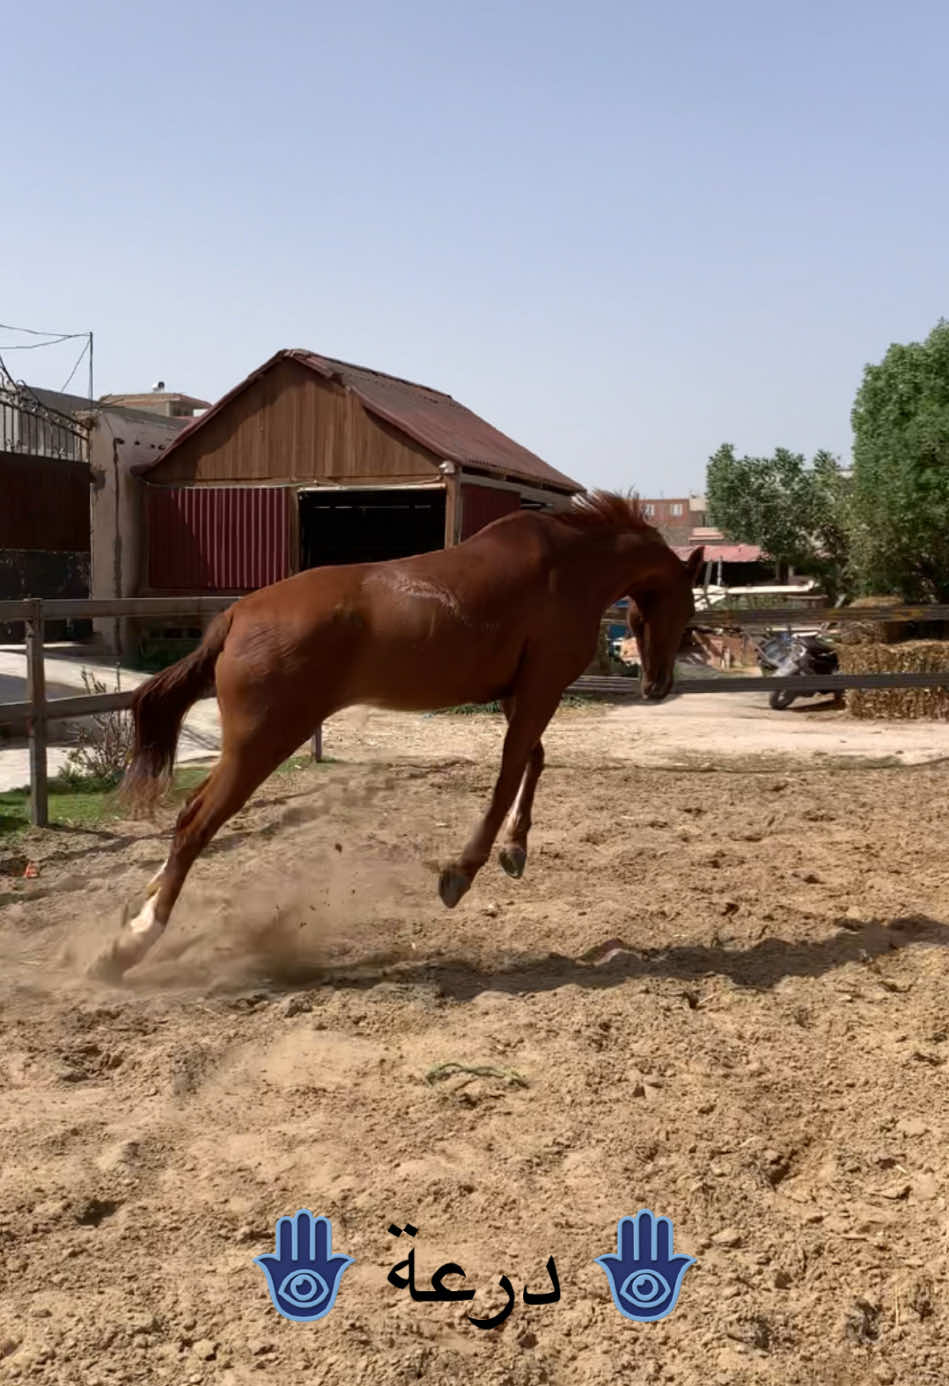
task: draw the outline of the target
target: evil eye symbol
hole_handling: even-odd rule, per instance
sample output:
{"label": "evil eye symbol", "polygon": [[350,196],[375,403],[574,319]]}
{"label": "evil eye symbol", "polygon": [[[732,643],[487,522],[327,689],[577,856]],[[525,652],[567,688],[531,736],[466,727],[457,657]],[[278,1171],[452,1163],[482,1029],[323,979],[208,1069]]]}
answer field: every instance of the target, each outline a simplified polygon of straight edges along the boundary
{"label": "evil eye symbol", "polygon": [[295,1270],[286,1276],[280,1285],[277,1292],[280,1298],[293,1308],[302,1311],[312,1311],[327,1299],[330,1293],[329,1286],[320,1274],[312,1270]]}
{"label": "evil eye symbol", "polygon": [[666,1278],[655,1270],[638,1270],[629,1275],[623,1283],[620,1292],[639,1312],[644,1312],[657,1308],[672,1294],[671,1288]]}

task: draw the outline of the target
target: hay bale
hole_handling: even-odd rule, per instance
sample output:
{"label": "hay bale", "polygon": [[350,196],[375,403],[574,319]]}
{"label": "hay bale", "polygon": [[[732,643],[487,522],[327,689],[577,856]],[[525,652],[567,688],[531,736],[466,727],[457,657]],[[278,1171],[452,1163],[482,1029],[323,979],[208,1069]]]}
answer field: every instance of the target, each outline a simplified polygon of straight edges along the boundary
{"label": "hay bale", "polygon": [[[904,639],[906,632],[904,623],[878,621],[856,622],[841,622],[839,633],[835,638],[835,642],[844,645],[883,644],[895,644]],[[851,603],[848,609],[857,610],[861,608],[887,606],[896,607],[904,604],[901,597],[893,595],[886,596],[872,596],[857,598]]]}
{"label": "hay bale", "polygon": [[[839,652],[841,674],[949,671],[949,641],[913,641],[894,644],[853,644],[840,647]],[[949,720],[949,688],[899,688],[846,691],[846,703],[851,716],[864,719],[879,718],[904,720],[913,718]]]}

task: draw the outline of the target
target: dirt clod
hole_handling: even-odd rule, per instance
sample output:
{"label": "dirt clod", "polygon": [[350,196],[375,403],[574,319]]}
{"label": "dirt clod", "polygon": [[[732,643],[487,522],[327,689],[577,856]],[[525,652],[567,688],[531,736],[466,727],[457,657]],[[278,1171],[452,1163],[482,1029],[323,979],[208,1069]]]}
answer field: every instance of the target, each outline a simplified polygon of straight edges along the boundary
{"label": "dirt clod", "polygon": [[880,1324],[881,1310],[879,1305],[859,1296],[853,1302],[846,1315],[844,1332],[847,1339],[856,1344],[862,1346],[875,1343],[880,1333]]}
{"label": "dirt clod", "polygon": [[739,1247],[742,1242],[742,1235],[740,1231],[733,1227],[726,1227],[713,1234],[712,1241],[714,1246],[731,1249]]}

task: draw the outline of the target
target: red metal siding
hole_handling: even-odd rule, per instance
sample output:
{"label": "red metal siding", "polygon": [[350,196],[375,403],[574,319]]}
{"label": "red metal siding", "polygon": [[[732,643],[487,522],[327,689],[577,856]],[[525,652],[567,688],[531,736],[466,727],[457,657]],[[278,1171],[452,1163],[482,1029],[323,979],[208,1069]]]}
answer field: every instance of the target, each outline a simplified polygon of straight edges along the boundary
{"label": "red metal siding", "polygon": [[233,487],[211,488],[148,486],[147,491],[148,587],[194,593],[212,591],[247,591],[264,586],[290,575],[289,544],[291,505],[296,501],[292,488],[258,487]]}
{"label": "red metal siding", "polygon": [[466,539],[488,524],[512,512],[520,509],[520,498],[518,492],[461,483],[462,515],[461,540]]}

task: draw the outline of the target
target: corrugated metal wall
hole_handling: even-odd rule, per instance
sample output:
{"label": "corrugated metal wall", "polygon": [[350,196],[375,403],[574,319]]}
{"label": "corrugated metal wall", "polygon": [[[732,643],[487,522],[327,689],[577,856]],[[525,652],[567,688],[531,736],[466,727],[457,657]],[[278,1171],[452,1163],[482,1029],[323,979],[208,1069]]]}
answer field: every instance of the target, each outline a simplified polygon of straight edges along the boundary
{"label": "corrugated metal wall", "polygon": [[146,486],[148,562],[148,585],[151,589],[199,592],[256,590],[290,574],[290,527],[292,508],[296,502],[295,490],[281,487],[160,487]]}
{"label": "corrugated metal wall", "polygon": [[0,452],[0,549],[90,552],[90,471],[87,463]]}
{"label": "corrugated metal wall", "polygon": [[520,509],[520,497],[517,492],[461,483],[462,513],[461,540],[466,539],[491,522]]}

